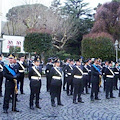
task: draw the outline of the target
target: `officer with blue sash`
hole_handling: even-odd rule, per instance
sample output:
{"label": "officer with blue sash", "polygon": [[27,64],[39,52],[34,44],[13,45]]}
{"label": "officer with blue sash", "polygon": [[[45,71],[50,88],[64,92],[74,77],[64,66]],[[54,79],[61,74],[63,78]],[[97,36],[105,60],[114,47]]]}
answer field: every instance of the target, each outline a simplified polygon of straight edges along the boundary
{"label": "officer with blue sash", "polygon": [[91,101],[94,101],[94,93],[95,95],[95,100],[101,100],[98,98],[99,86],[99,75],[101,75],[100,69],[97,67],[99,62],[97,58],[96,60],[95,58],[94,63],[91,67],[91,84],[92,82],[91,94],[90,99],[91,97]]}
{"label": "officer with blue sash", "polygon": [[5,65],[3,70],[3,74],[6,79],[5,84],[5,92],[4,96],[3,111],[4,113],[8,113],[9,104],[10,96],[11,94],[12,96],[12,111],[16,112],[20,112],[19,111],[16,107],[16,88],[15,90],[17,83],[17,81],[16,81],[18,78],[20,74],[19,75],[19,71],[14,69],[14,62],[13,64],[14,58],[15,56],[13,54],[9,54],[8,56],[9,60],[9,65]]}

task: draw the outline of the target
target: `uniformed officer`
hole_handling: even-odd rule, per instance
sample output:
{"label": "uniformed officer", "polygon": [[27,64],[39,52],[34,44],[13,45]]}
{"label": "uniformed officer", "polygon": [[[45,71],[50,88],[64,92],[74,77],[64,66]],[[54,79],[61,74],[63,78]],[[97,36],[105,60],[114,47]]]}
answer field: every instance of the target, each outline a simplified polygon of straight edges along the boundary
{"label": "uniformed officer", "polygon": [[103,86],[104,92],[106,90],[105,86],[106,88],[106,82],[105,69],[108,67],[109,61],[105,61],[105,65],[103,67],[102,72],[104,83],[103,84],[104,88]]}
{"label": "uniformed officer", "polygon": [[[112,62],[109,62],[109,66],[105,69],[106,83],[106,99],[115,98],[113,95],[113,87],[114,77],[114,73],[112,67]],[[110,98],[109,96],[110,93]]]}
{"label": "uniformed officer", "polygon": [[15,70],[13,61],[15,56],[13,54],[9,54],[11,55],[8,55],[9,61],[9,65],[5,65],[4,67],[3,74],[6,79],[5,85],[5,89],[4,100],[3,107],[4,113],[8,113],[9,104],[10,96],[11,94],[12,96],[12,111],[17,112],[19,112],[19,110],[17,110],[16,105],[16,100],[17,86],[17,80],[20,75],[18,69],[16,69]]}
{"label": "uniformed officer", "polygon": [[0,53],[0,97],[3,97],[2,93],[2,89],[3,77],[3,70],[4,62],[2,62],[2,55]]}
{"label": "uniformed officer", "polygon": [[69,66],[70,60],[69,58],[66,58],[66,62],[63,66],[63,72],[64,76],[63,81],[63,89],[65,92],[65,89],[66,91],[65,86],[67,82],[66,78],[67,78],[66,74],[65,73],[65,68],[68,64]]}
{"label": "uniformed officer", "polygon": [[53,66],[53,65],[52,61],[53,62],[52,58],[48,58],[48,63],[47,63],[45,72],[46,74],[46,84],[47,92],[50,92],[50,86],[51,82],[50,75],[50,71]]}
{"label": "uniformed officer", "polygon": [[18,83],[19,81],[20,85],[20,90],[21,94],[25,94],[23,90],[24,82],[24,73],[26,65],[24,61],[25,59],[25,57],[23,56],[21,56],[20,59],[19,63],[18,61],[20,75]]}
{"label": "uniformed officer", "polygon": [[77,100],[78,98],[78,102],[84,103],[82,100],[81,95],[83,88],[83,78],[82,80],[83,76],[83,72],[80,66],[81,66],[81,63],[79,59],[76,60],[76,65],[73,69],[72,75],[73,77],[73,103],[76,104],[77,104],[76,98]]}
{"label": "uniformed officer", "polygon": [[60,67],[60,61],[61,60],[57,59],[55,60],[54,61],[54,66],[51,70],[50,72],[51,84],[50,91],[51,99],[51,103],[52,107],[56,107],[55,101],[55,97],[57,97],[57,104],[61,106],[63,106],[63,104],[61,102],[61,94],[62,80],[62,71]]}
{"label": "uniformed officer", "polygon": [[97,58],[96,60],[95,58],[94,63],[91,67],[91,81],[92,85],[90,99],[91,97],[91,101],[94,101],[94,93],[95,95],[95,100],[101,100],[98,98],[99,86],[99,75],[103,74],[101,73],[99,68],[97,67],[99,62]]}
{"label": "uniformed officer", "polygon": [[40,59],[37,57],[35,57],[34,62],[34,66],[31,67],[29,71],[30,86],[30,101],[29,106],[30,104],[30,109],[34,110],[32,109],[34,109],[33,105],[34,107],[33,99],[34,101],[34,96],[35,98],[36,102],[35,100],[36,108],[42,109],[41,108],[39,105],[39,97],[41,86],[41,80],[42,68],[38,65],[40,65]]}
{"label": "uniformed officer", "polygon": [[87,68],[89,69],[89,79],[88,86],[90,89],[91,85],[91,61],[92,63],[91,59],[88,59],[88,64]]}
{"label": "uniformed officer", "polygon": [[73,59],[70,59],[70,63],[65,66],[64,70],[65,72],[64,71],[65,75],[67,84],[67,91],[66,91],[68,96],[71,95],[72,95],[73,91],[73,82],[72,77],[73,65],[74,61],[73,63]]}
{"label": "uniformed officer", "polygon": [[118,90],[118,81],[120,72],[119,74],[119,68],[118,67],[119,65],[116,61],[115,66],[113,70],[115,75],[114,77],[114,81],[113,88],[114,90]]}
{"label": "uniformed officer", "polygon": [[84,93],[84,88],[85,88],[86,94],[90,94],[88,92],[88,88],[89,78],[89,74],[90,70],[86,67],[88,67],[88,61],[90,60],[85,60],[84,64],[85,62],[85,65],[83,67],[83,91]]}

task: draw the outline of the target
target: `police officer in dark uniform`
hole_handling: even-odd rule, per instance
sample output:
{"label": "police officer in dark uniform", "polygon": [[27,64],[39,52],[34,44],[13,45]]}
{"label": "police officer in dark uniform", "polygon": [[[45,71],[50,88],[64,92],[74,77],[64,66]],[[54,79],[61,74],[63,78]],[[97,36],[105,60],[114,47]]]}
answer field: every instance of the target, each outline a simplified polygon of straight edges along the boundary
{"label": "police officer in dark uniform", "polygon": [[119,73],[118,63],[116,61],[115,66],[113,70],[115,75],[114,80],[113,88],[114,90],[118,90],[118,85]]}
{"label": "police officer in dark uniform", "polygon": [[3,74],[6,79],[5,85],[5,89],[4,100],[3,107],[4,113],[8,113],[9,104],[10,96],[11,94],[12,96],[12,111],[16,112],[20,112],[19,111],[16,107],[16,93],[17,85],[17,81],[16,81],[20,75],[18,69],[16,69],[15,70],[13,61],[15,56],[13,54],[9,54],[11,55],[8,55],[9,61],[9,65],[5,65],[4,67]]}
{"label": "police officer in dark uniform", "polygon": [[90,87],[91,83],[91,59],[88,59],[88,64],[87,68],[89,69],[89,77],[88,86],[90,89],[91,85]]}
{"label": "police officer in dark uniform", "polygon": [[25,57],[23,56],[21,56],[20,59],[19,63],[18,61],[20,75],[18,83],[20,83],[20,90],[21,94],[25,94],[23,90],[24,82],[24,73],[26,65],[24,61],[25,59]]}
{"label": "police officer in dark uniform", "polygon": [[2,93],[2,89],[3,77],[3,70],[4,62],[2,62],[2,55],[0,53],[0,97],[3,97]]}
{"label": "police officer in dark uniform", "polygon": [[51,70],[50,72],[51,84],[50,91],[51,99],[51,103],[52,107],[56,107],[55,101],[55,97],[57,97],[57,104],[61,106],[63,106],[63,104],[61,102],[61,94],[62,80],[62,71],[60,67],[60,60],[59,59],[55,59],[54,62],[54,66]]}
{"label": "police officer in dark uniform", "polygon": [[84,103],[82,100],[81,95],[83,88],[83,78],[82,80],[83,76],[83,72],[80,66],[81,66],[81,63],[79,59],[76,60],[76,65],[73,69],[72,75],[73,77],[73,103],[76,104],[77,104],[76,99],[78,99],[78,102]]}
{"label": "police officer in dark uniform", "polygon": [[[115,98],[113,95],[113,89],[114,77],[114,73],[112,67],[112,62],[109,62],[109,66],[105,69],[106,83],[106,99]],[[110,98],[109,96],[110,93]]]}
{"label": "police officer in dark uniform", "polygon": [[91,97],[91,101],[94,101],[94,93],[95,95],[95,100],[101,100],[98,98],[99,86],[99,75],[103,74],[101,73],[99,68],[97,67],[99,62],[97,58],[96,60],[95,58],[94,63],[91,67],[91,81],[92,85],[90,99]]}
{"label": "police officer in dark uniform", "polygon": [[39,98],[41,86],[41,81],[42,67],[38,66],[40,65],[40,59],[37,57],[35,57],[34,62],[34,66],[31,67],[29,71],[30,86],[30,102],[29,106],[30,104],[30,109],[34,110],[33,109],[35,108],[33,107],[34,103],[33,104],[34,96],[35,98],[36,102],[35,100],[36,108],[42,109],[41,108],[39,105]]}
{"label": "police officer in dark uniform", "polygon": [[90,94],[88,92],[88,88],[89,78],[89,74],[90,70],[86,67],[88,67],[88,60],[85,60],[85,65],[83,67],[83,91],[84,93],[84,88],[85,88],[86,94]]}
{"label": "police officer in dark uniform", "polygon": [[48,63],[47,63],[45,72],[46,74],[46,80],[47,78],[46,84],[47,92],[50,92],[50,86],[51,82],[50,75],[50,71],[53,66],[53,65],[52,61],[53,63],[52,58],[48,58]]}
{"label": "police officer in dark uniform", "polygon": [[69,58],[66,58],[66,63],[64,63],[63,68],[63,75],[64,73],[63,77],[64,75],[63,82],[63,89],[65,92],[66,88],[65,90],[65,86],[67,82],[67,79],[66,81],[67,77],[65,73],[65,71],[66,73],[65,68],[68,64],[69,66],[70,60]]}
{"label": "police officer in dark uniform", "polygon": [[72,76],[73,66],[72,68],[73,64],[73,59],[70,59],[70,64],[66,65],[64,69],[65,73],[66,80],[67,84],[67,91],[66,91],[68,96],[71,95],[72,95],[73,89],[73,83]]}
{"label": "police officer in dark uniform", "polygon": [[105,69],[108,67],[109,61],[105,61],[105,65],[103,67],[102,72],[104,83],[103,82],[104,89],[103,87],[104,91],[106,90],[105,86],[106,88],[106,82]]}

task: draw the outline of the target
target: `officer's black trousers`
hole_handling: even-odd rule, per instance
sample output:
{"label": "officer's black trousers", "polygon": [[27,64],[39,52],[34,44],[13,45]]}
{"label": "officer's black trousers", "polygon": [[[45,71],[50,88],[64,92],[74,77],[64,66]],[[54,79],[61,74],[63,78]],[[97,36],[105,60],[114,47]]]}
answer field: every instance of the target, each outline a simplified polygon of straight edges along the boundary
{"label": "officer's black trousers", "polygon": [[24,73],[20,74],[20,75],[18,83],[20,83],[20,90],[21,94],[23,94],[23,90],[24,80]]}
{"label": "officer's black trousers", "polygon": [[84,87],[87,94],[88,92],[88,87],[89,77],[90,76],[86,75],[84,76],[83,77],[83,90],[84,92]]}
{"label": "officer's black trousers", "polygon": [[73,101],[76,101],[78,95],[78,101],[81,100],[81,94],[83,89],[83,85],[82,81],[77,84],[73,83],[73,92],[74,90],[73,95]]}
{"label": "officer's black trousers", "polygon": [[57,97],[57,104],[61,104],[61,86],[51,85],[50,93],[51,97],[51,104],[55,104],[55,97]]}
{"label": "officer's black trousers", "polygon": [[95,98],[96,100],[98,97],[99,85],[99,81],[95,81],[93,82],[92,83],[91,94],[91,98],[93,98],[94,96],[95,93]]}
{"label": "officer's black trousers", "polygon": [[67,78],[67,92],[68,96],[70,94],[72,94],[73,90],[73,81],[71,79]]}
{"label": "officer's black trousers", "polygon": [[0,75],[0,94],[2,94],[2,87],[3,79],[3,75]]}
{"label": "officer's black trousers", "polygon": [[46,76],[46,88],[48,92],[50,89],[51,81],[49,77],[50,76]]}
{"label": "officer's black trousers", "polygon": [[4,101],[3,105],[3,109],[7,109],[6,110],[10,107],[9,106],[10,95],[12,95],[12,108],[13,110],[16,109],[16,95],[14,89],[15,88],[5,88]]}
{"label": "officer's black trousers", "polygon": [[118,89],[118,85],[117,87],[118,81],[118,77],[116,75],[114,78],[114,85],[113,85],[115,89]]}
{"label": "officer's black trousers", "polygon": [[33,106],[33,101],[35,96],[35,105],[38,106],[39,106],[39,93],[33,94],[35,93],[31,93],[30,96],[30,107]]}
{"label": "officer's black trousers", "polygon": [[111,98],[113,95],[113,78],[106,78],[106,97],[110,96],[109,95],[109,93]]}

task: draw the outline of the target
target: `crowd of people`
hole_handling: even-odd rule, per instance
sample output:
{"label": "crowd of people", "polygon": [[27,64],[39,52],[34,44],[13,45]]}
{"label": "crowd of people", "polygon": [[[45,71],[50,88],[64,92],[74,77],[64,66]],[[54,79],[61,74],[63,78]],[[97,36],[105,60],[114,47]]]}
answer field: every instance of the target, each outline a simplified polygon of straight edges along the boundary
{"label": "crowd of people", "polygon": [[[47,63],[45,68],[46,80],[46,89],[48,93],[49,91],[51,98],[51,103],[52,107],[56,107],[55,97],[56,99],[57,97],[57,105],[63,106],[61,99],[61,95],[62,87],[64,92],[66,92],[67,96],[73,96],[73,104],[84,103],[84,102],[81,95],[84,94],[90,94],[90,97],[91,101],[97,100],[101,100],[98,95],[99,93],[102,81],[104,81],[103,84],[103,88],[105,92],[106,98],[106,99],[115,98],[113,94],[113,90],[119,90],[118,87],[118,81],[120,77],[119,63],[115,63],[111,61],[107,61],[103,62],[102,61],[101,59],[88,59],[83,61],[82,59],[77,59],[75,60],[67,58],[65,62],[61,61],[58,57],[54,58],[50,57],[52,58],[48,58],[48,63]],[[19,101],[17,97],[19,89],[21,94],[25,94],[23,89],[24,83],[24,76],[25,68],[28,67],[28,77],[30,81],[30,93],[29,106],[31,110],[34,110],[34,103],[36,107],[36,108],[41,109],[41,108],[39,104],[41,85],[42,86],[41,80],[42,78],[42,67],[40,64],[40,60],[38,56],[35,57],[33,61],[29,62],[29,66],[25,64],[25,57],[21,56],[18,61],[14,54],[9,54],[8,57],[9,64],[4,64],[4,62],[2,62],[2,55],[0,55],[0,97],[4,97],[3,103],[3,111],[4,113],[8,113],[9,104],[10,98],[12,101],[12,111],[16,112],[20,112],[19,111],[16,106],[16,102]],[[5,77],[5,89],[4,96],[2,91],[3,77]],[[88,88],[91,88],[91,93],[89,93]],[[118,97],[119,96],[120,98],[120,91]],[[34,102],[35,99],[35,104]]]}

